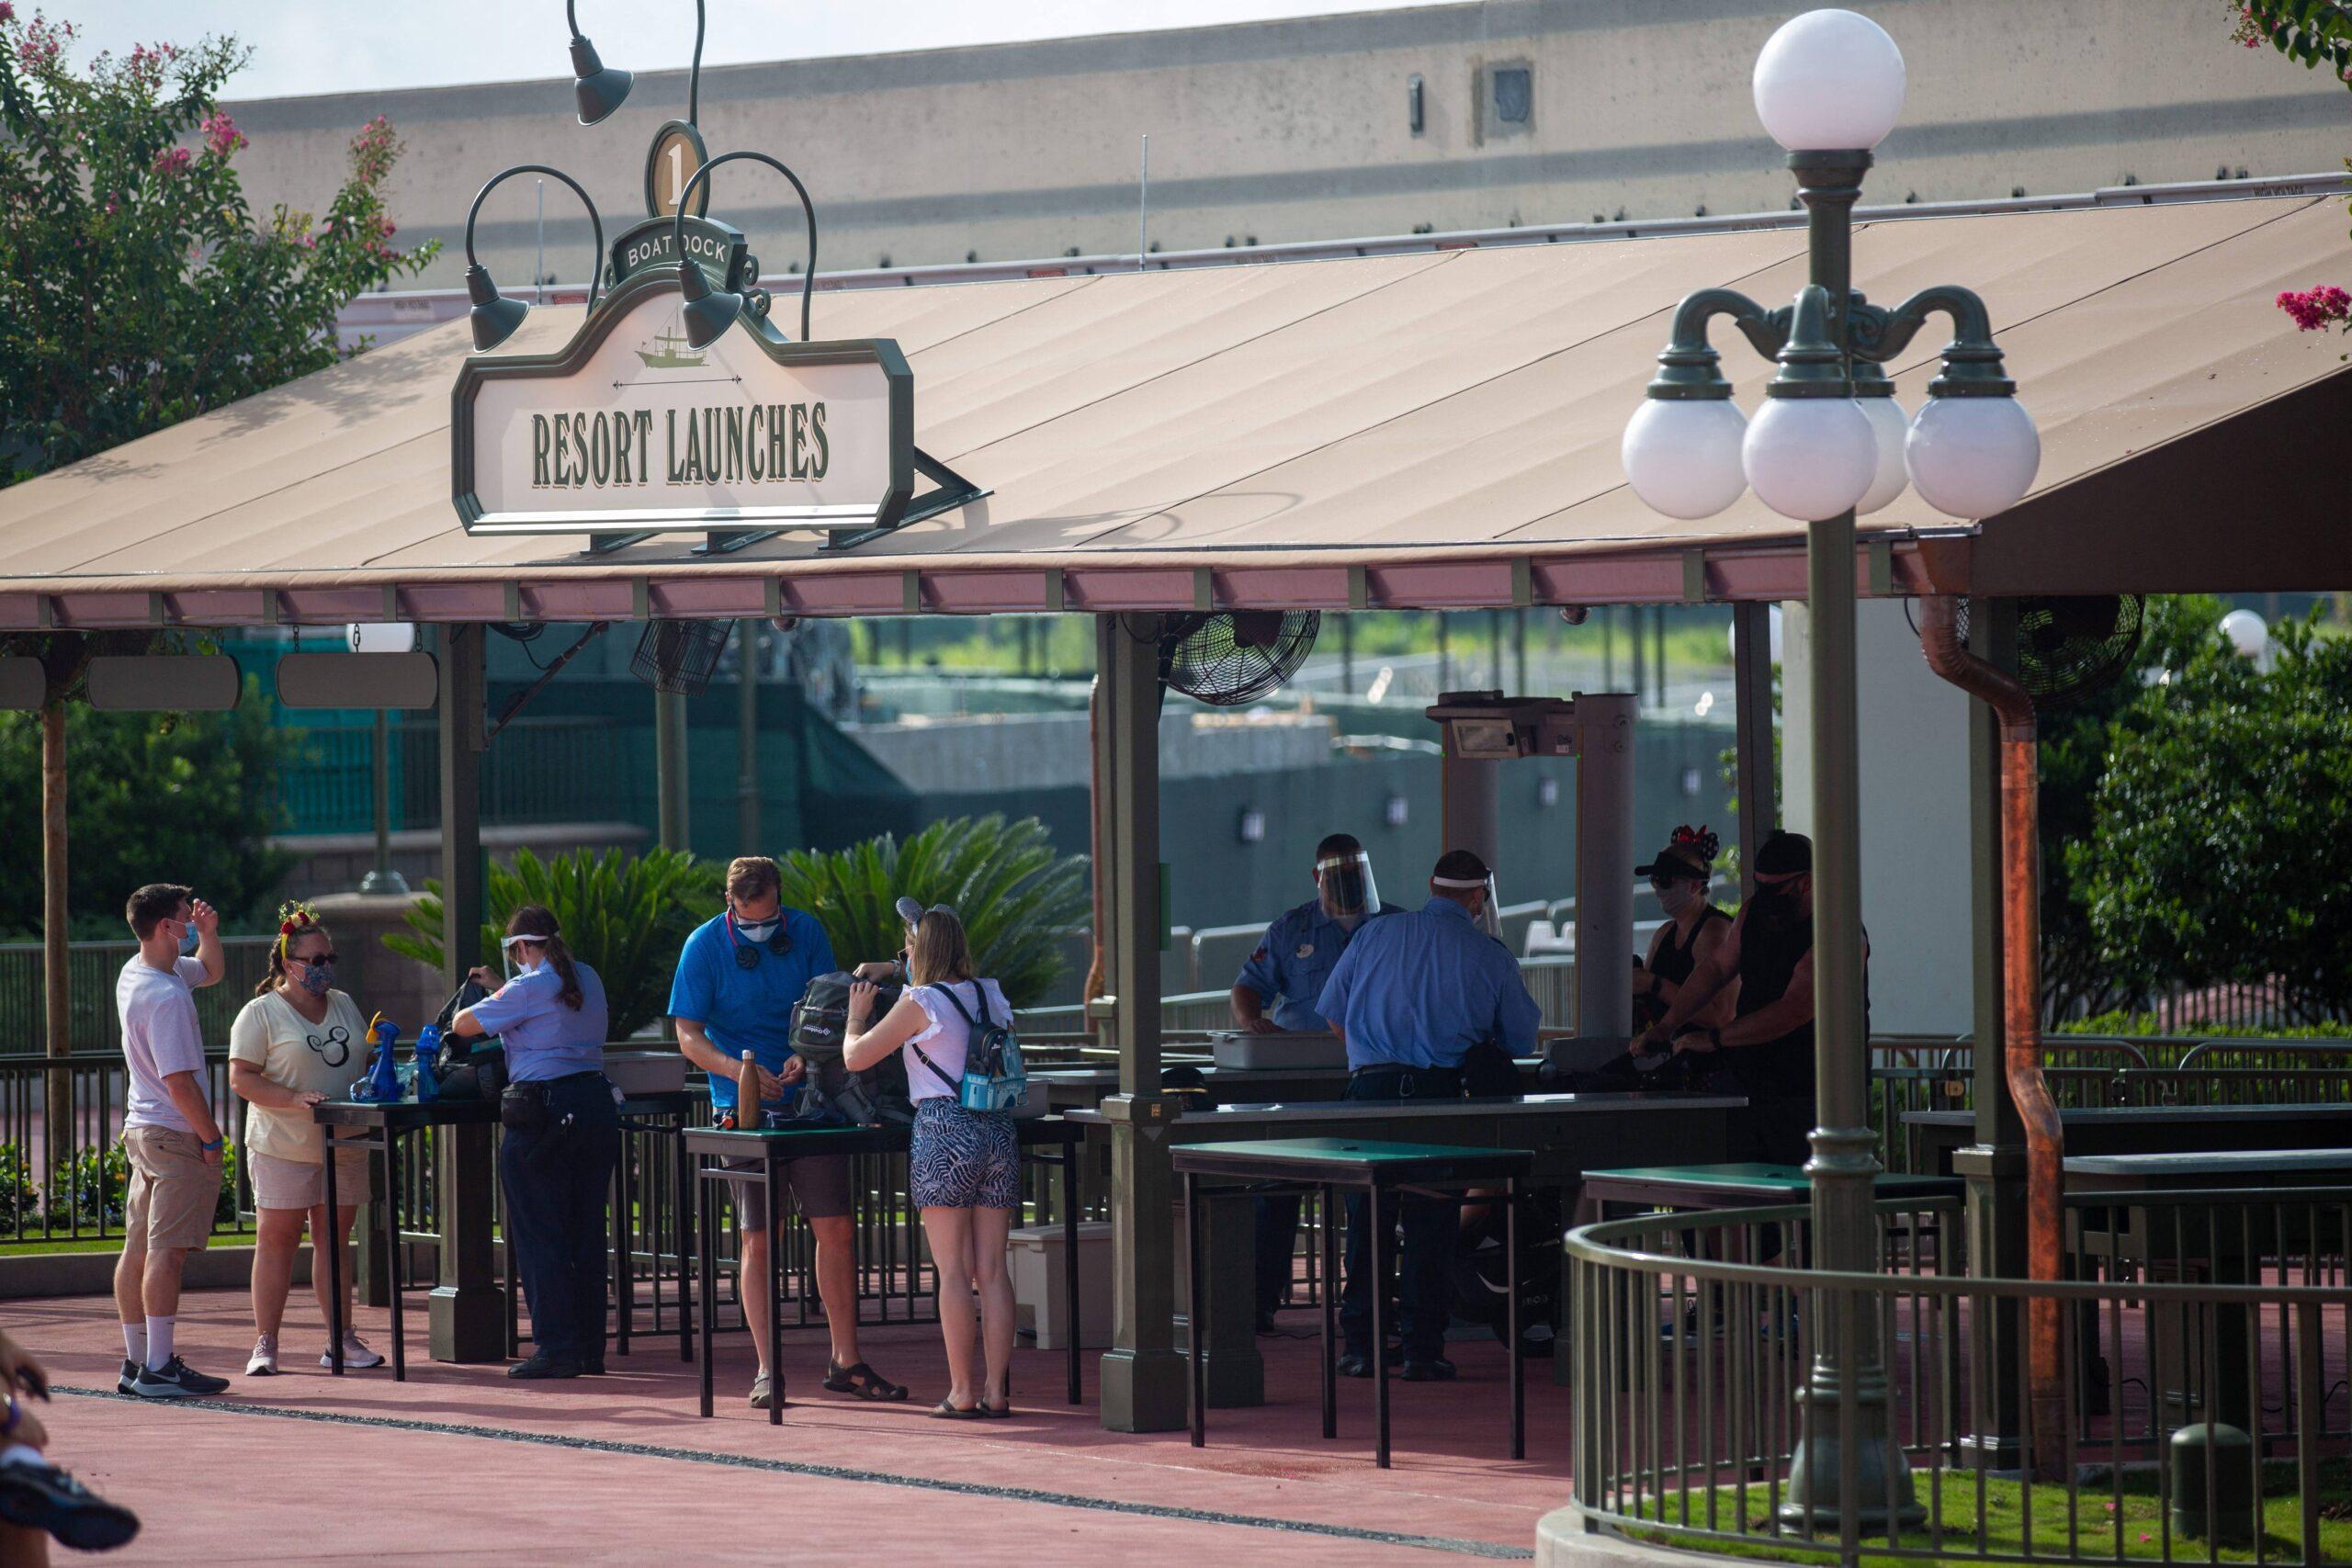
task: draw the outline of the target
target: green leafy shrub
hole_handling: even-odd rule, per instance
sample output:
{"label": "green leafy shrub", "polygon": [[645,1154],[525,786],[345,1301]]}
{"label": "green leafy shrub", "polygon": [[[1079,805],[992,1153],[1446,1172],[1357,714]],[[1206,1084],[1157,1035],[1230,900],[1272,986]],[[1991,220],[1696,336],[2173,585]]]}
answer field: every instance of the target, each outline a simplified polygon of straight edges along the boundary
{"label": "green leafy shrub", "polygon": [[122,1224],[129,1173],[127,1155],[120,1142],[81,1149],[69,1162],[52,1171],[42,1214],[51,1230],[96,1229]]}
{"label": "green leafy shrub", "polygon": [[[573,955],[594,969],[606,989],[612,1039],[625,1039],[663,1014],[680,948],[692,930],[718,910],[722,900],[720,868],[683,852],[657,849],[636,854],[616,849],[598,854],[566,852],[543,861],[527,850],[518,851],[511,863],[490,865],[484,898],[489,915],[468,962],[483,962],[495,953],[507,919],[520,907],[536,903],[550,908]],[[439,882],[427,881],[424,895],[406,918],[407,931],[389,933],[382,939],[388,949],[439,970],[443,966],[442,910]]]}
{"label": "green leafy shrub", "polygon": [[1085,856],[1056,856],[1048,830],[1034,817],[1014,822],[992,816],[935,821],[902,842],[888,834],[837,852],[788,853],[781,863],[784,904],[808,911],[823,924],[839,962],[846,965],[895,954],[903,944],[903,928],[894,910],[899,896],[951,906],[966,926],[978,972],[999,982],[1012,1006],[1029,1006],[1046,992],[1065,965],[1057,935],[1090,918]]}
{"label": "green leafy shrub", "polygon": [[31,1177],[28,1162],[22,1147],[14,1142],[0,1143],[0,1236],[7,1236],[38,1227],[38,1188]]}

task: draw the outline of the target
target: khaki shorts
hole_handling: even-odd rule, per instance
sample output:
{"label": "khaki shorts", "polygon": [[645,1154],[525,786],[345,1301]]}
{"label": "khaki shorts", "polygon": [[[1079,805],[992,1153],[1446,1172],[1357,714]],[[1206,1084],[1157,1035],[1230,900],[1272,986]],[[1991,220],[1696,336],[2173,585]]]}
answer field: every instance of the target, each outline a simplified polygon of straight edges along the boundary
{"label": "khaki shorts", "polygon": [[[257,1210],[306,1210],[325,1204],[326,1195],[323,1161],[312,1163],[288,1160],[259,1152],[247,1155],[246,1163]],[[350,1207],[365,1201],[368,1193],[368,1151],[363,1148],[337,1150],[337,1206]]]}
{"label": "khaki shorts", "polygon": [[209,1240],[222,1184],[220,1168],[204,1161],[198,1141],[189,1133],[161,1127],[137,1127],[125,1132],[124,1142],[130,1169],[126,1207],[126,1238],[147,1249],[204,1250]]}

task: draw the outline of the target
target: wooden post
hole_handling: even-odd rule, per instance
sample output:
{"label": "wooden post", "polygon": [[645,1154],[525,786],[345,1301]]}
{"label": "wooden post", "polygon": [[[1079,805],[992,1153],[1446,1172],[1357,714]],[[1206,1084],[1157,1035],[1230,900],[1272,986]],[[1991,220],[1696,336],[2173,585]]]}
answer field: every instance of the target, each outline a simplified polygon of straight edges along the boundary
{"label": "wooden post", "polygon": [[44,1022],[46,1057],[60,1065],[45,1074],[44,1110],[45,1187],[51,1190],[57,1163],[71,1148],[72,1092],[70,1073],[62,1065],[72,1052],[68,894],[68,842],[65,708],[62,697],[52,695],[41,711],[41,743]]}

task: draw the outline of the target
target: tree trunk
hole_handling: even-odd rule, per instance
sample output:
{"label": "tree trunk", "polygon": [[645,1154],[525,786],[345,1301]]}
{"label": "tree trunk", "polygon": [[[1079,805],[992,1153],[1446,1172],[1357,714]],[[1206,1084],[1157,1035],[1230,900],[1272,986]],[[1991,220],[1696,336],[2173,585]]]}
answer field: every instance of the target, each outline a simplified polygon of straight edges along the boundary
{"label": "tree trunk", "polygon": [[[68,936],[65,707],[62,699],[52,698],[42,710],[41,753],[45,1055],[60,1064],[71,1054]],[[45,1074],[44,1164],[52,1171],[70,1151],[72,1100],[71,1075],[61,1066]]]}

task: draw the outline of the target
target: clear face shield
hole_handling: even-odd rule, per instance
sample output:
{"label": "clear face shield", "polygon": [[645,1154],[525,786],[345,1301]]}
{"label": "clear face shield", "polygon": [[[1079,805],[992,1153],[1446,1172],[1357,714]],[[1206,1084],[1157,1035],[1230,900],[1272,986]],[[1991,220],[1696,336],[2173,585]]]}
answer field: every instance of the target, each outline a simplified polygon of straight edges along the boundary
{"label": "clear face shield", "polygon": [[1499,942],[1503,939],[1494,874],[1490,872],[1482,881],[1473,881],[1432,876],[1431,886],[1453,894],[1468,889],[1482,889],[1484,897],[1472,918],[1476,928]]}
{"label": "clear face shield", "polygon": [[1351,923],[1379,911],[1379,895],[1368,853],[1361,849],[1333,852],[1317,859],[1314,869],[1322,911],[1333,919]]}

